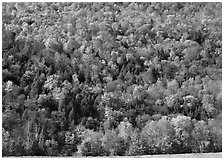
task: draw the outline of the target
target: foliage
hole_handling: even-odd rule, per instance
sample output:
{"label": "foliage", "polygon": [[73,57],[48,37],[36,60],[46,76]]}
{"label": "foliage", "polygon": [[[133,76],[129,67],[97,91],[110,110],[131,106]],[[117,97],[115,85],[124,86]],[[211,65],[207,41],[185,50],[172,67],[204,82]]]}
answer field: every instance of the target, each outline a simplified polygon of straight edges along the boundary
{"label": "foliage", "polygon": [[208,121],[209,135],[210,142],[209,151],[212,152],[218,152],[222,150],[222,142],[221,144],[222,140],[222,122],[221,124],[222,120],[220,119],[212,119]]}
{"label": "foliage", "polygon": [[149,121],[142,130],[141,135],[141,141],[142,153],[140,154],[153,154],[170,153],[171,151],[173,135],[174,135],[174,130],[169,120],[167,118],[169,117],[163,116],[158,122],[154,121]]}
{"label": "foliage", "polygon": [[102,133],[92,131],[87,129],[83,134],[84,134],[83,137],[82,143],[78,147],[78,154],[81,154],[83,156],[104,156],[105,152],[105,150],[102,145]]}
{"label": "foliage", "polygon": [[[196,143],[198,144],[195,144],[195,148],[193,149],[197,149],[193,152],[206,152],[208,151],[208,147],[210,143],[209,138],[209,131],[208,126],[205,121],[201,120],[202,121],[198,121],[194,126],[194,129],[192,133],[192,135],[194,139],[194,143]],[[197,147],[199,148],[196,148]]]}
{"label": "foliage", "polygon": [[175,130],[175,135],[173,145],[172,143],[173,147],[171,148],[175,149],[171,152],[178,153],[191,153],[192,151],[192,147],[191,149],[192,143],[192,138],[191,134],[193,129],[193,124],[190,117],[182,116],[183,115],[179,115],[175,118],[172,118],[171,123],[173,126]]}
{"label": "foliage", "polygon": [[74,2],[2,2],[2,100],[3,156],[70,156],[74,155],[91,156],[128,155],[174,153],[199,152],[214,152],[221,151],[221,139],[222,87],[222,28],[221,3],[211,3],[201,2],[195,3],[125,2],[106,3]]}

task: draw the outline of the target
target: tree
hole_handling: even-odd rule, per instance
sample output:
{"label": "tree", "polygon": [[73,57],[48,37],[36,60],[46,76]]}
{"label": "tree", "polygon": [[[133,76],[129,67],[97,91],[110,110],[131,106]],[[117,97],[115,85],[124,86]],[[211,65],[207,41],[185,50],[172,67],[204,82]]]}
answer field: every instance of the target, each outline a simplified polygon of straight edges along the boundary
{"label": "tree", "polygon": [[194,142],[193,151],[197,153],[200,152],[200,153],[207,152],[208,150],[208,148],[210,143],[209,138],[209,131],[208,126],[205,121],[201,120],[202,121],[198,121],[195,125],[194,123],[194,128],[192,132],[192,135],[194,139]]}
{"label": "tree", "polygon": [[173,145],[172,148],[173,149],[172,153],[191,153],[192,151],[192,147],[191,149],[192,143],[192,139],[191,135],[193,128],[193,123],[191,122],[191,118],[186,116],[180,115],[179,114],[176,118],[172,118],[171,123],[175,130],[175,137],[172,144]]}

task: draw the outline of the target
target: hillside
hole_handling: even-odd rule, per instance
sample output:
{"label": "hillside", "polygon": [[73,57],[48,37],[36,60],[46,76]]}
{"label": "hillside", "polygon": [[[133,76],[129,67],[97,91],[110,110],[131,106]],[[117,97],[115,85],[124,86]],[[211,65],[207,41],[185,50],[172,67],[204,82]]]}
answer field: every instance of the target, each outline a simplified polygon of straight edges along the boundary
{"label": "hillside", "polygon": [[3,156],[133,156],[163,154],[199,153],[222,152],[222,3],[216,3],[98,3],[46,2],[39,3],[25,2],[2,2],[2,9],[2,148]]}

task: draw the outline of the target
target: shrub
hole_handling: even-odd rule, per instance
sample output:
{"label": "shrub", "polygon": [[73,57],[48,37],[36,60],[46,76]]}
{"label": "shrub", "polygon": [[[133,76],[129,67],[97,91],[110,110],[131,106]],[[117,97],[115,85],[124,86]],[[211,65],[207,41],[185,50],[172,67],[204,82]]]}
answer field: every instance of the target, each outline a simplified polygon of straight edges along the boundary
{"label": "shrub", "polygon": [[59,154],[59,150],[57,149],[58,147],[58,142],[53,139],[49,139],[51,140],[47,140],[45,141],[46,151],[48,156],[58,156]]}
{"label": "shrub", "polygon": [[175,132],[173,127],[170,122],[168,117],[164,116],[158,121],[157,126],[159,129],[159,139],[158,139],[156,147],[159,148],[160,153],[170,153],[172,145],[172,142],[174,138],[174,134]]}
{"label": "shrub", "polygon": [[208,123],[209,137],[210,143],[208,147],[209,147],[208,151],[211,152],[221,152],[222,150],[222,120],[220,119],[209,119]]}
{"label": "shrub", "polygon": [[75,152],[77,151],[77,147],[78,137],[76,133],[73,133],[69,131],[68,130],[65,134],[65,145],[64,145],[62,150],[61,153],[61,154],[66,156],[70,156]]}
{"label": "shrub", "polygon": [[140,155],[142,150],[141,149],[140,133],[140,131],[136,129],[131,133],[130,140],[130,146],[127,154],[131,156],[133,156]]}
{"label": "shrub", "polygon": [[114,130],[107,130],[104,135],[102,139],[102,145],[105,150],[106,150],[106,154],[109,155],[113,156],[117,155],[116,151],[117,149],[117,145],[116,141],[117,143],[118,133]]}
{"label": "shrub", "polygon": [[122,121],[118,127],[119,135],[119,137],[123,138],[124,140],[128,141],[129,137],[130,139],[130,134],[133,128],[132,129],[132,124],[129,122],[128,121],[126,117],[124,120],[125,121]]}
{"label": "shrub", "polygon": [[81,143],[84,138],[84,134],[86,130],[85,126],[84,126],[80,124],[78,125],[73,129],[77,136],[77,142],[80,143]]}
{"label": "shrub", "polygon": [[174,132],[174,130],[170,122],[166,116],[163,116],[158,122],[154,121],[148,122],[141,132],[141,148],[143,149],[143,153],[141,154],[153,154],[170,153],[171,147],[172,147],[172,143]]}
{"label": "shrub", "polygon": [[131,123],[129,122],[128,121],[126,117],[124,120],[124,121],[121,122],[117,128],[118,128],[118,135],[117,142],[115,143],[119,144],[116,146],[118,147],[117,150],[117,155],[125,155],[128,150],[130,142],[130,135],[132,132],[133,128]]}
{"label": "shrub", "polygon": [[102,145],[102,140],[103,134],[99,132],[95,132],[92,130],[87,129],[83,134],[84,138],[81,143],[78,147],[78,155],[85,156],[105,156],[106,154],[106,152]]}
{"label": "shrub", "polygon": [[193,152],[197,152],[195,153],[202,152],[207,152],[208,150],[208,145],[210,144],[209,137],[209,131],[208,126],[205,121],[202,120],[195,123],[194,128],[192,132],[192,136],[194,140],[193,143]]}
{"label": "shrub", "polygon": [[115,156],[122,156],[126,155],[126,153],[128,149],[128,143],[124,138],[119,136],[118,132],[114,130],[107,130],[104,135],[102,141],[102,145],[105,150],[106,155]]}
{"label": "shrub", "polygon": [[192,143],[192,138],[191,133],[193,129],[193,124],[190,117],[185,116],[181,115],[179,115],[175,118],[172,118],[171,123],[175,130],[175,136],[172,145],[172,153],[188,153],[192,152],[192,147],[191,149]]}
{"label": "shrub", "polygon": [[118,137],[117,141],[116,142],[117,145],[115,146],[117,147],[115,151],[116,154],[114,155],[121,156],[125,156],[127,153],[129,147],[129,143],[124,139],[122,137]]}
{"label": "shrub", "polygon": [[11,140],[10,142],[10,135],[8,131],[6,131],[3,127],[2,129],[2,155],[3,157],[8,156],[10,156],[12,154],[13,148],[12,149],[13,145],[13,141]]}

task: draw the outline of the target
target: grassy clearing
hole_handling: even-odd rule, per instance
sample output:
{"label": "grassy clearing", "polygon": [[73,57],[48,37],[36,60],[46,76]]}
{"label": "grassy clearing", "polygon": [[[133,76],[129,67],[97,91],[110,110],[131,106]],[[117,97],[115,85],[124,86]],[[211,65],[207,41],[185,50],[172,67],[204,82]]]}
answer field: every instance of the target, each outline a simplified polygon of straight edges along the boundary
{"label": "grassy clearing", "polygon": [[222,158],[222,152],[218,152],[220,153],[203,153],[187,154],[178,154],[162,155],[149,155],[139,156],[131,157],[134,158]]}

